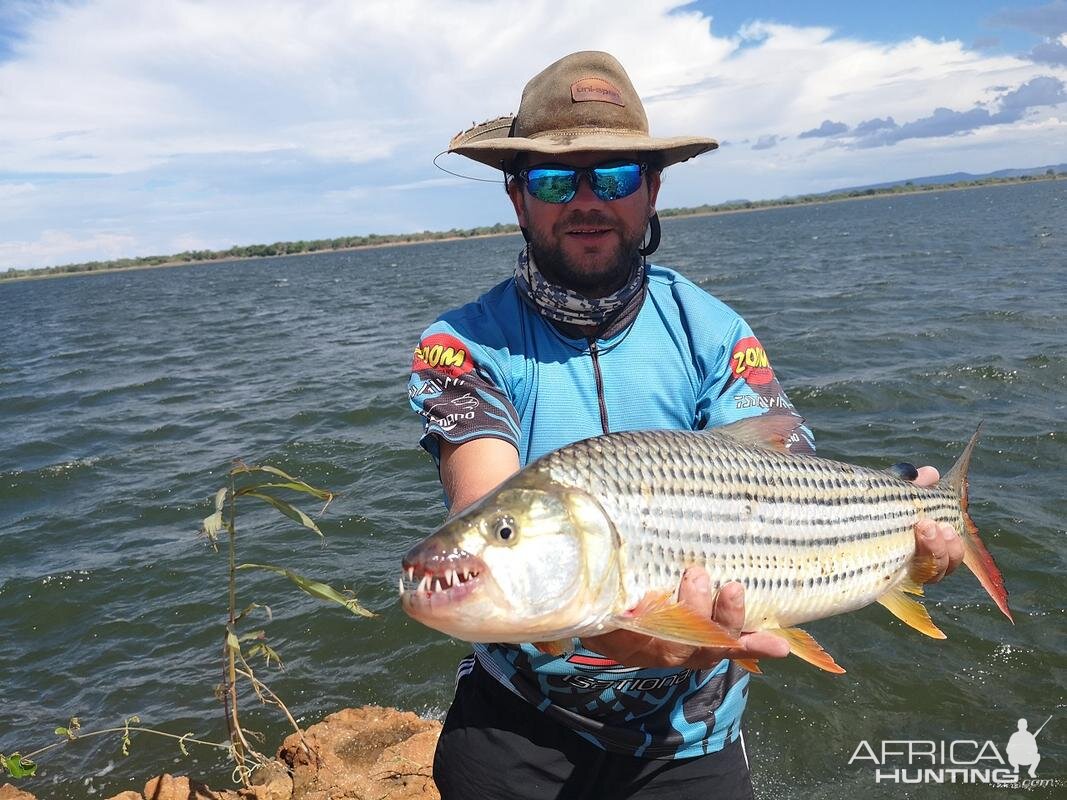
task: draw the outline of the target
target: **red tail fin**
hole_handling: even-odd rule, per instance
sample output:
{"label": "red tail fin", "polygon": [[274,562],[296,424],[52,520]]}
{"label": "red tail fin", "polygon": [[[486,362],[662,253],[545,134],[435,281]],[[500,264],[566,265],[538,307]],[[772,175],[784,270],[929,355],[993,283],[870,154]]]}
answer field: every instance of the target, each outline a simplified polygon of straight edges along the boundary
{"label": "red tail fin", "polygon": [[956,463],[940,482],[955,492],[959,498],[965,530],[959,532],[964,548],[964,562],[1005,615],[1014,623],[1013,617],[1007,603],[1007,593],[1001,573],[992,557],[980,539],[977,528],[968,512],[968,470],[972,454],[982,426],[980,424]]}

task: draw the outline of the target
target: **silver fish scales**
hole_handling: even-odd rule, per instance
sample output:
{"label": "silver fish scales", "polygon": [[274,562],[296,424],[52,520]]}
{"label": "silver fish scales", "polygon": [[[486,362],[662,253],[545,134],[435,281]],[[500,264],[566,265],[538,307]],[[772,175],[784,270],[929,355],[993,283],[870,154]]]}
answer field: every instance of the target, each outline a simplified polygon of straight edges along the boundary
{"label": "silver fish scales", "polygon": [[[914,524],[924,517],[953,525],[964,539],[966,563],[1010,619],[1002,579],[968,515],[966,473],[977,432],[954,468],[934,487],[922,488],[891,473],[785,451],[793,418],[770,414],[710,432],[656,431],[615,433],[580,441],[542,457],[409,553],[404,566],[410,576],[434,574],[441,551],[451,553],[445,560],[477,580],[431,580],[424,597],[401,586],[406,611],[428,625],[472,641],[546,641],[546,650],[559,649],[553,640],[623,627],[678,641],[726,646],[737,636],[707,620],[692,620],[671,598],[686,567],[704,566],[715,588],[734,579],[746,585],[744,631],[767,630],[785,637],[795,654],[829,671],[843,671],[797,624],[857,609],[878,601],[905,622],[930,636],[944,638],[922,606],[904,593],[918,594],[937,566],[915,560]],[[503,626],[491,622],[493,602],[507,608]],[[475,616],[462,621],[464,604]],[[487,584],[480,603],[470,601]],[[555,526],[556,536],[541,535]]]}
{"label": "silver fish scales", "polygon": [[746,586],[746,630],[784,627],[867,606],[900,580],[914,556],[914,524],[923,517],[964,528],[959,499],[947,488],[922,489],[889,473],[806,455],[785,455],[764,448],[747,446],[712,432],[655,431],[619,433],[587,440],[547,456],[538,468],[555,483],[582,488],[597,498],[615,524],[624,553],[627,600],[634,606],[647,591],[677,585],[684,568],[695,565],[707,569],[714,587],[736,579]]}

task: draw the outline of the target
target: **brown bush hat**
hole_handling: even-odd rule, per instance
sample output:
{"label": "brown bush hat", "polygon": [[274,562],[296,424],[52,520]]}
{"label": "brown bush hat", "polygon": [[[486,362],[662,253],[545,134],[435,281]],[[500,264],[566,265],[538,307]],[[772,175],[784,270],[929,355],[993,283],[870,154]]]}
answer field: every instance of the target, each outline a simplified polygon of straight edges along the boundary
{"label": "brown bush hat", "polygon": [[650,136],[646,113],[639,97],[622,65],[607,52],[584,51],[571,54],[554,63],[530,80],[524,89],[517,114],[500,117],[477,125],[456,135],[449,144],[448,152],[459,154],[495,168],[508,168],[520,153],[548,156],[593,151],[654,153],[657,168],[684,161],[719,146],[714,139],[699,137],[657,138]]}

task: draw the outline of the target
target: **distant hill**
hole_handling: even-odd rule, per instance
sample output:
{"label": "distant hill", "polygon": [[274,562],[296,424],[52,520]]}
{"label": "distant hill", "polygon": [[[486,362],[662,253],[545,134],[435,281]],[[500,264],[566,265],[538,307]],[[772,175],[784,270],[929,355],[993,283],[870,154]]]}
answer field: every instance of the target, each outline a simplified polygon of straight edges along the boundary
{"label": "distant hill", "polygon": [[912,178],[880,183],[831,190],[822,194],[839,194],[872,189],[878,190],[910,185],[918,186],[937,185],[992,179],[1011,179],[1026,176],[1042,176],[1047,174],[1049,170],[1059,173],[1067,172],[1067,164],[1062,163],[1057,165],[1016,169],[1005,169],[983,174],[974,174],[963,172]]}

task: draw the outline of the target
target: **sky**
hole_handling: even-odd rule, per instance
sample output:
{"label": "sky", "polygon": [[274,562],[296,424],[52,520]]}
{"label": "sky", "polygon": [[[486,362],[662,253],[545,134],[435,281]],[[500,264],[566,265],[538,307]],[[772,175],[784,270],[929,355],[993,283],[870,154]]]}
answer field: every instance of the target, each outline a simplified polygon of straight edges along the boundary
{"label": "sky", "polygon": [[894,3],[775,0],[615,0],[611,3],[547,0],[87,0],[0,0],[0,270],[292,240],[472,227],[515,220],[501,185],[468,179],[495,177],[490,169],[449,154],[438,163],[469,178],[453,177],[432,164],[454,134],[476,122],[516,111],[525,81],[556,59],[579,49],[607,50],[623,62],[646,106],[653,135],[709,135],[721,141],[720,150],[666,170],[660,208],[784,196],[957,171],[976,173],[1067,162],[1067,0],[900,0]]}

